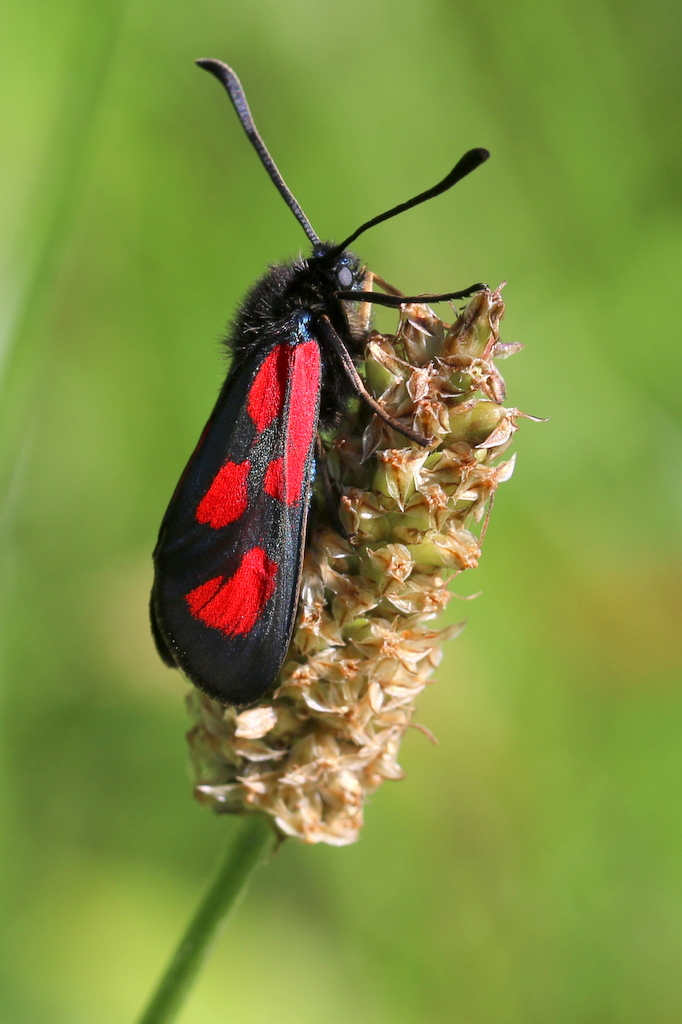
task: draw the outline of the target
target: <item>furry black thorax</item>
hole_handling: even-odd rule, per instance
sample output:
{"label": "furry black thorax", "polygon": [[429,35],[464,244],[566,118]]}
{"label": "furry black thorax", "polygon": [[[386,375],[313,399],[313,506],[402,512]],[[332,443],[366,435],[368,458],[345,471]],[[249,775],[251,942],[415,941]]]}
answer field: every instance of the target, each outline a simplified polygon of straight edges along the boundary
{"label": "furry black thorax", "polygon": [[320,345],[322,356],[322,372],[320,426],[324,429],[333,426],[354,393],[335,353],[315,329],[315,319],[326,316],[354,359],[360,358],[367,331],[358,325],[357,318],[347,316],[348,305],[334,294],[343,287],[337,276],[345,267],[352,273],[352,288],[362,289],[365,272],[358,257],[346,251],[330,258],[330,254],[335,248],[333,243],[318,243],[310,257],[300,257],[272,265],[249,291],[235,317],[226,345],[231,358],[231,367],[224,387],[229,387],[232,376],[243,363],[256,352],[273,347],[284,339],[291,339],[293,326],[300,322],[301,314],[311,314],[311,331]]}

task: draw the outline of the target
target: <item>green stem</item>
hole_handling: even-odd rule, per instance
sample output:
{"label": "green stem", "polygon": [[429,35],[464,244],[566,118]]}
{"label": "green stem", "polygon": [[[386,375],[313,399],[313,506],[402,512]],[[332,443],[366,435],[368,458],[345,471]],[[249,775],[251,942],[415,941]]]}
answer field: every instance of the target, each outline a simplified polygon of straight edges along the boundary
{"label": "green stem", "polygon": [[263,859],[274,838],[273,830],[266,819],[256,814],[250,814],[244,819],[241,831],[229,848],[227,854],[188,927],[138,1024],[167,1024],[173,1020],[209,952],[213,941],[222,925],[241,900],[253,871]]}

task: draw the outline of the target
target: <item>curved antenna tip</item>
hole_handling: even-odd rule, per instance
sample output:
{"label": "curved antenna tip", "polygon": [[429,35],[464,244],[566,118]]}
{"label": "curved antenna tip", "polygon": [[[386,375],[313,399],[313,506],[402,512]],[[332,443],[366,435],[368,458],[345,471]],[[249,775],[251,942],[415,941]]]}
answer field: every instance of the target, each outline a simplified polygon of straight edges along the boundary
{"label": "curved antenna tip", "polygon": [[489,159],[491,154],[486,148],[478,147],[467,151],[454,167],[451,176],[456,180],[460,180],[476,169]]}
{"label": "curved antenna tip", "polygon": [[319,239],[307,218],[283,179],[264,143],[256,127],[242,86],[236,73],[225,63],[217,59],[201,58],[195,61],[196,65],[213,74],[226,89],[236,111],[242,126],[271,180],[300,224],[313,245],[319,244]]}
{"label": "curved antenna tip", "polygon": [[223,63],[215,59],[209,58],[200,58],[195,60],[195,64],[203,68],[208,69],[210,66],[215,65],[224,66]]}
{"label": "curved antenna tip", "polygon": [[195,60],[196,65],[212,74],[222,82],[228,88],[228,82],[234,81],[238,84],[238,88],[242,89],[235,71],[225,63],[219,60],[210,58],[200,58]]}

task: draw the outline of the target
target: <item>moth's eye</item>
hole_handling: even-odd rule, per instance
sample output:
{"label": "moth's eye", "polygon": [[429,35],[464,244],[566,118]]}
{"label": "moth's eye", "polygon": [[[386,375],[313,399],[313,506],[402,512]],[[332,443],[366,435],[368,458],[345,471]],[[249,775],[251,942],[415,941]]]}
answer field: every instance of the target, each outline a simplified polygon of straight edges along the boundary
{"label": "moth's eye", "polygon": [[341,289],[348,289],[352,286],[354,278],[352,272],[348,266],[342,266],[337,273],[337,280],[338,284]]}

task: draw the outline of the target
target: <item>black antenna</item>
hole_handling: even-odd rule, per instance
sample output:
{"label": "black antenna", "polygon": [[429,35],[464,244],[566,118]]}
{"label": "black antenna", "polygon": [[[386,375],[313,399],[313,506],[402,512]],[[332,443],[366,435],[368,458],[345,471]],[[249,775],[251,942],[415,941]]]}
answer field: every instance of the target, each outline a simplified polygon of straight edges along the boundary
{"label": "black antenna", "polygon": [[258,154],[270,178],[301,225],[312,244],[317,245],[320,240],[298,203],[286,184],[268,151],[254,123],[243,88],[235,72],[223,62],[213,59],[198,59],[195,64],[211,73],[223,84],[231,99],[244,130]]}
{"label": "black antenna", "polygon": [[483,148],[478,148],[467,151],[445,178],[439,183],[409,200],[396,206],[364,223],[339,245],[328,254],[328,258],[335,258],[354,241],[361,234],[370,228],[445,192],[487,160],[490,155],[489,151]]}
{"label": "black antenna", "polygon": [[460,291],[448,293],[425,293],[409,296],[401,295],[399,296],[361,290],[342,290],[335,292],[336,296],[345,301],[352,301],[373,303],[391,308],[399,308],[403,305],[416,303],[423,304],[433,304],[444,301],[452,301],[470,297],[474,293],[486,290],[487,284],[480,282]]}

